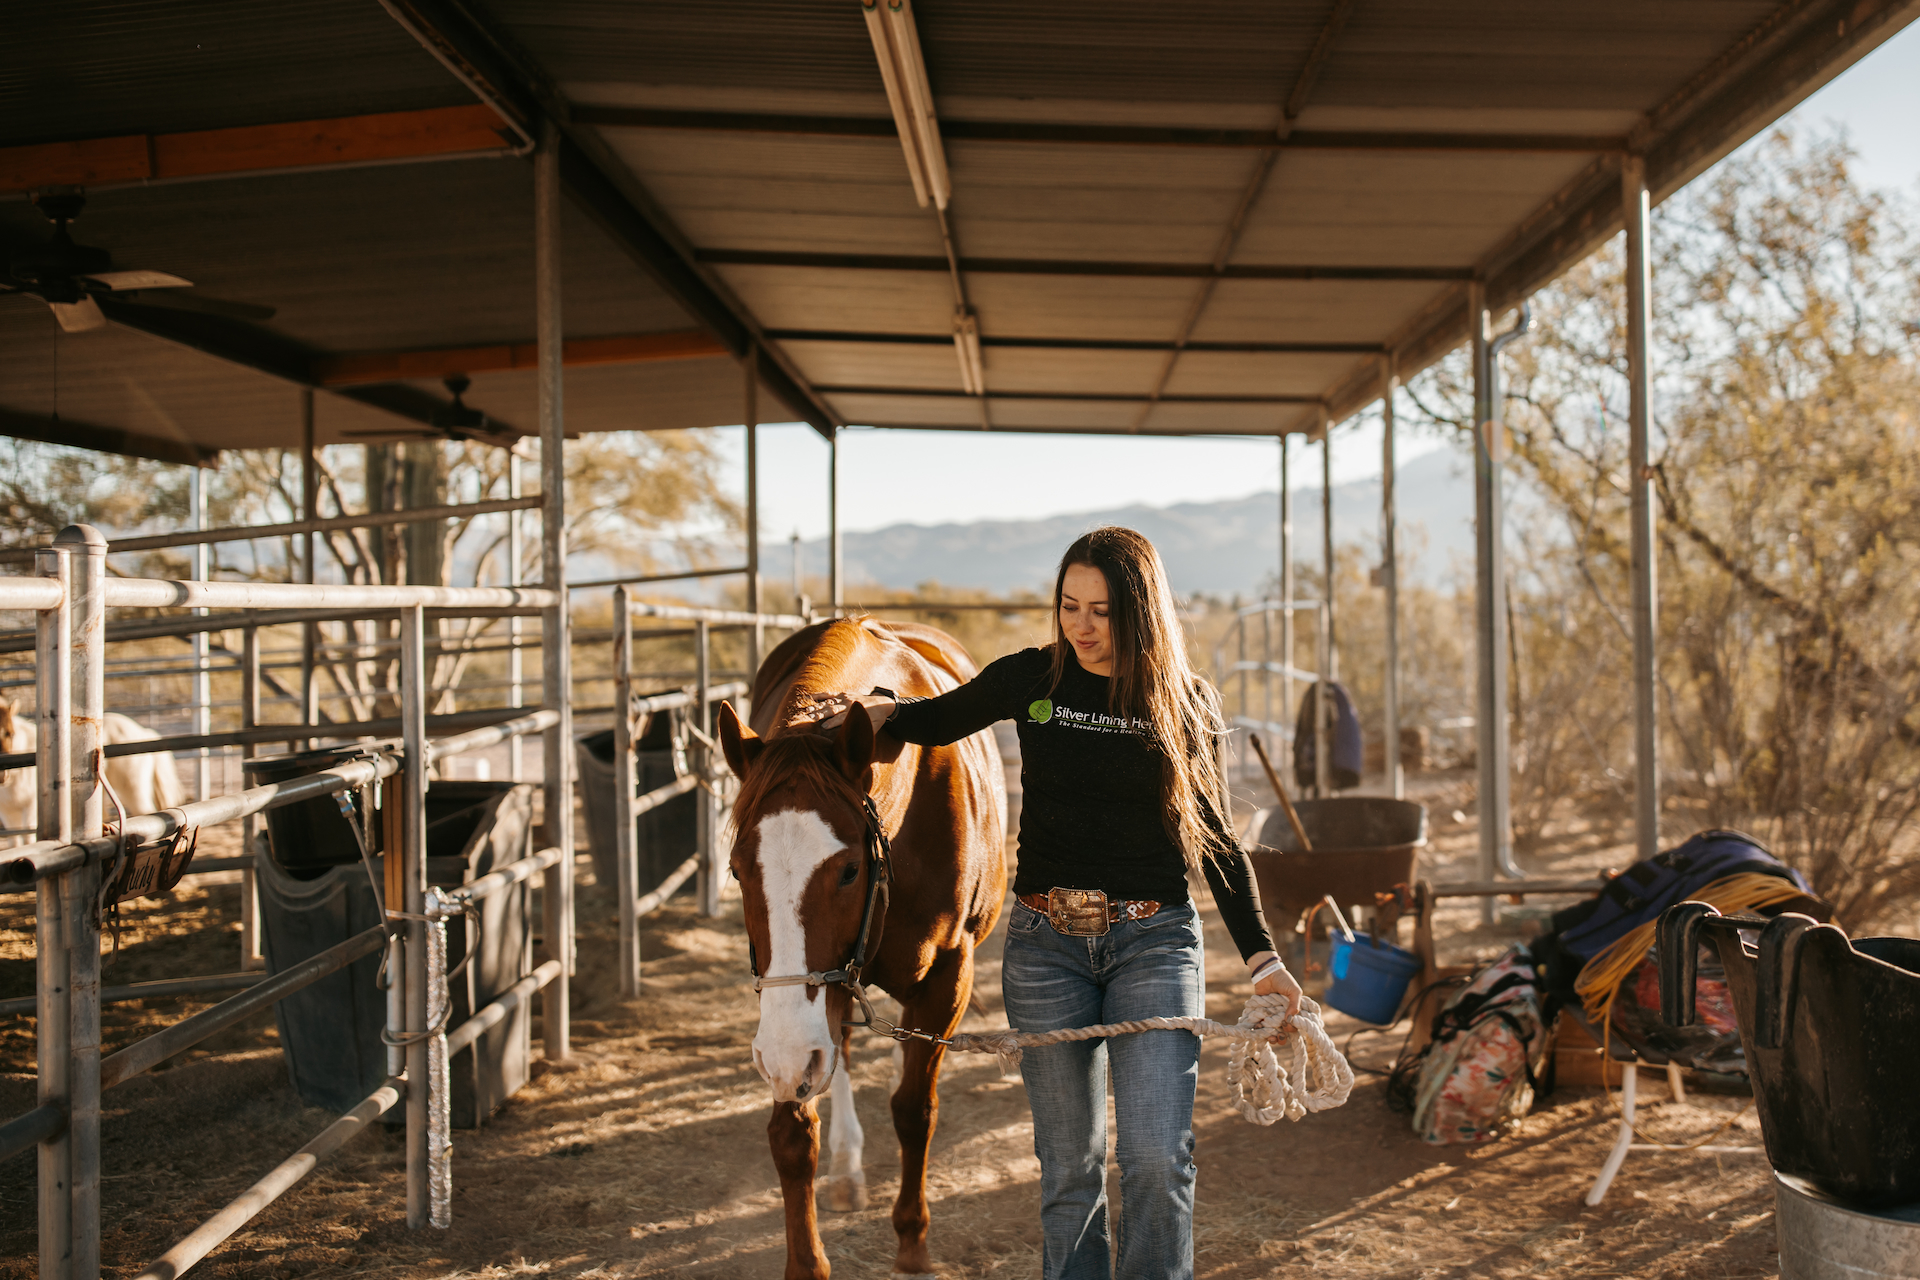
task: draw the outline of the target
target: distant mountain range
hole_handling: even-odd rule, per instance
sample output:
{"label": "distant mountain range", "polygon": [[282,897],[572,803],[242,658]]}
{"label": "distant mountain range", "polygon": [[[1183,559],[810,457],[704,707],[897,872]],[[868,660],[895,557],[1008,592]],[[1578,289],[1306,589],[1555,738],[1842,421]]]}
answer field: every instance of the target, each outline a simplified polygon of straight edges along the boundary
{"label": "distant mountain range", "polygon": [[[1143,505],[1025,520],[997,520],[927,526],[904,524],[843,535],[843,564],[850,590],[865,582],[902,590],[935,581],[945,587],[983,589],[997,594],[1026,589],[1049,592],[1059,556],[1076,536],[1100,524],[1125,524],[1149,536],[1161,552],[1177,593],[1250,594],[1276,570],[1279,520],[1277,490],[1235,499],[1157,507]],[[1442,585],[1460,574],[1471,576],[1473,483],[1468,460],[1451,450],[1436,450],[1401,466],[1397,488],[1403,580]],[[1372,559],[1379,555],[1380,483],[1378,477],[1334,487],[1335,545],[1360,544]],[[1318,563],[1321,553],[1321,493],[1318,486],[1295,489],[1293,508],[1296,562]],[[773,592],[790,576],[791,544],[768,544],[762,550],[765,579]],[[806,574],[823,577],[828,569],[825,539],[802,543]]]}

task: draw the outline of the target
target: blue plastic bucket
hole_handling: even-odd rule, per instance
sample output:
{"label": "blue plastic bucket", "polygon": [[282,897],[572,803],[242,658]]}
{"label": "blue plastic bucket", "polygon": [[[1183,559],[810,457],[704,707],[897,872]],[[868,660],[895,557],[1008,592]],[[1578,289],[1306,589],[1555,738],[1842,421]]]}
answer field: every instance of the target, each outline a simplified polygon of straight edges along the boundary
{"label": "blue plastic bucket", "polygon": [[1392,1023],[1411,979],[1423,966],[1413,953],[1387,942],[1374,943],[1364,935],[1350,942],[1338,937],[1333,940],[1331,970],[1333,981],[1324,993],[1327,1004],[1361,1021],[1382,1026]]}

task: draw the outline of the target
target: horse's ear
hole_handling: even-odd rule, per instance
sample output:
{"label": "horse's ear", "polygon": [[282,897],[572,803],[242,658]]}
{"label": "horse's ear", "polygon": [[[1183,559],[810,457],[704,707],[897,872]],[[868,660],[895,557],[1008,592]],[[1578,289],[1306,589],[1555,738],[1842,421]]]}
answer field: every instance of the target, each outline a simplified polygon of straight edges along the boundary
{"label": "horse's ear", "polygon": [[876,737],[871,718],[864,707],[856,704],[850,711],[841,726],[835,741],[835,753],[837,761],[845,776],[857,786],[864,786],[875,757]]}
{"label": "horse's ear", "polygon": [[730,702],[723,702],[719,714],[718,731],[724,755],[730,768],[737,778],[744,780],[749,770],[764,748],[764,740],[749,727],[742,724]]}

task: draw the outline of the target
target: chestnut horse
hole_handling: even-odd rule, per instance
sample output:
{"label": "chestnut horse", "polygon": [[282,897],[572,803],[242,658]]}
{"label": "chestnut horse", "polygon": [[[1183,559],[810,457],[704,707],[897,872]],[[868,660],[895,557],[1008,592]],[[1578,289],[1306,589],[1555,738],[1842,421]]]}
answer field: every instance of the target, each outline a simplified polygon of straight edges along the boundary
{"label": "chestnut horse", "polygon": [[[789,1280],[824,1280],[830,1269],[817,1228],[814,1191],[820,1147],[819,1096],[831,1090],[829,1197],[834,1209],[862,1207],[861,1139],[848,1068],[855,985],[876,984],[902,1003],[901,1027],[946,1037],[957,1028],[971,992],[975,949],[992,930],[1005,894],[1004,830],[1006,801],[1001,762],[989,731],[945,747],[923,748],[876,735],[866,714],[853,714],[831,735],[792,721],[821,693],[891,688],[903,696],[938,694],[971,679],[976,669],[962,646],[935,628],[861,618],[817,624],[793,635],[771,652],[755,680],[752,729],[723,706],[718,727],[725,756],[742,785],[735,803],[732,869],[741,884],[745,924],[762,992],[752,1059],[775,1096],[768,1137],[784,1195]],[[936,1082],[945,1048],[917,1038],[908,1042],[891,1110],[902,1153],[901,1187],[891,1217],[898,1239],[895,1271],[929,1272],[926,1160],[937,1113]]]}

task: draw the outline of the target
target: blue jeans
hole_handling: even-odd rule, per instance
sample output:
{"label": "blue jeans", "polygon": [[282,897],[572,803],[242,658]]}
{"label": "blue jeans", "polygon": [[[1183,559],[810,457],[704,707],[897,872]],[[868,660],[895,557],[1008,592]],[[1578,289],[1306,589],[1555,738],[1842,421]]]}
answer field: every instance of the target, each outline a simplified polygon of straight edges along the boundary
{"label": "blue jeans", "polygon": [[[1106,1086],[1109,1063],[1114,1084],[1121,1191],[1117,1274],[1124,1280],[1190,1280],[1193,1274],[1192,1216],[1195,1174],[1192,1116],[1198,1073],[1199,1039],[1186,1031],[1158,1030],[1025,1049],[1021,1069],[1034,1118],[1035,1150],[1041,1165],[1044,1280],[1107,1280],[1111,1274],[1106,1187]],[[1032,1033],[1154,1016],[1188,1016],[1204,1014],[1204,972],[1198,915],[1191,903],[1167,906],[1148,919],[1117,924],[1103,937],[1077,937],[1058,934],[1044,915],[1016,902],[1008,923],[1003,972],[1004,999],[1010,1026]]]}

